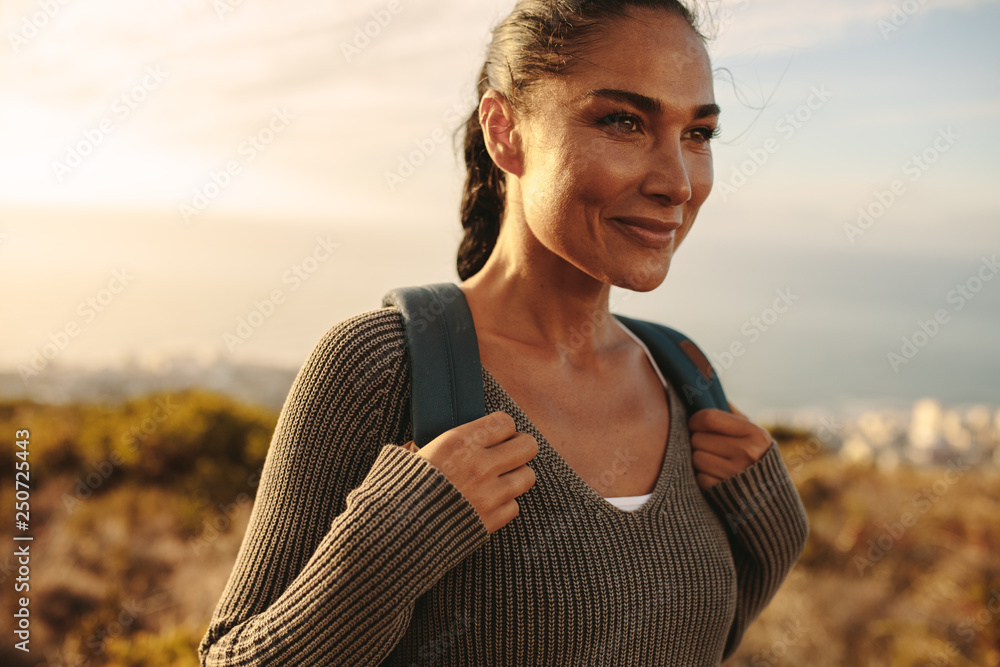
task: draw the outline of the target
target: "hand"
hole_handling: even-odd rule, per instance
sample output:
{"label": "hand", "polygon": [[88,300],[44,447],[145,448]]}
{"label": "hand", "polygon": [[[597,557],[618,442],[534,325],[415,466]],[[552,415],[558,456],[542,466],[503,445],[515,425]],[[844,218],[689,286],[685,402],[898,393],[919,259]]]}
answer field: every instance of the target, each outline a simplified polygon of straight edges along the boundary
{"label": "hand", "polygon": [[525,464],[537,455],[538,446],[534,436],[517,432],[513,418],[504,412],[495,412],[447,431],[419,449],[412,440],[403,447],[428,460],[443,473],[473,505],[491,535],[519,515],[519,506],[515,498],[530,489],[535,484],[535,472]]}
{"label": "hand", "polygon": [[749,467],[767,452],[772,442],[772,437],[768,431],[754,424],[730,403],[731,413],[717,409],[704,409],[697,412],[690,418],[688,426],[691,430],[692,458],[698,486],[705,490],[726,479],[736,475]]}

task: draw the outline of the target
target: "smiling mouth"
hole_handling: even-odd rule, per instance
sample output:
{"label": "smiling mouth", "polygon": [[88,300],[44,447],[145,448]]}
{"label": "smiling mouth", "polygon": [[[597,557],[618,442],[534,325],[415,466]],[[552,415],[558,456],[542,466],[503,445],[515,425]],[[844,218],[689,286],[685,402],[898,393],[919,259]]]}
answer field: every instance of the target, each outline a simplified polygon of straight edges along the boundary
{"label": "smiling mouth", "polygon": [[661,249],[673,243],[675,232],[682,224],[678,222],[666,221],[644,218],[612,218],[613,222],[627,235],[641,244],[651,248]]}

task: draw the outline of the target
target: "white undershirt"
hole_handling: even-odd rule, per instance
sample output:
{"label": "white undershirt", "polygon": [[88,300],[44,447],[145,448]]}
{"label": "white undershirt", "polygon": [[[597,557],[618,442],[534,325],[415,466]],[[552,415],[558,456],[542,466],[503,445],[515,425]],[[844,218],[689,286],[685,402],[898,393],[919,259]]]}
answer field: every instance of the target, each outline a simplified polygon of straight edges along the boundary
{"label": "white undershirt", "polygon": [[[643,494],[644,495],[616,497],[605,497],[605,500],[611,503],[623,511],[634,511],[642,507],[649,499],[653,493]],[[667,388],[667,383],[650,352],[646,345],[630,330],[616,318],[613,318],[625,332],[637,342],[644,351],[665,389]]]}

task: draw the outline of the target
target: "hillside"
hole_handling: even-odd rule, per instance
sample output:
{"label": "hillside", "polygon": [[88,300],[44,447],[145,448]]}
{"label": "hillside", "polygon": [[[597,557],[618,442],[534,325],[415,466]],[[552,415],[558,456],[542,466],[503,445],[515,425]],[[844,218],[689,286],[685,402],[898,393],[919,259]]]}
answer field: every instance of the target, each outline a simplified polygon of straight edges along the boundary
{"label": "hillside", "polygon": [[[10,472],[25,457],[30,464],[31,602],[31,654],[15,650],[11,640],[0,646],[0,663],[11,666],[108,665],[164,667],[197,664],[195,649],[228,576],[244,532],[277,414],[207,392],[154,395],[113,405],[89,404],[43,405],[25,401],[0,403],[0,430],[9,444],[18,429],[30,429],[29,454],[17,459],[11,443],[0,452],[0,464]],[[996,468],[967,466],[959,457],[942,466],[885,471],[847,463],[826,454],[810,434],[773,426],[810,516],[811,533],[805,554],[769,608],[751,628],[739,652],[727,665],[897,666],[996,665],[1000,663],[1000,477]],[[12,638],[17,564],[11,547],[0,558],[0,583],[4,589],[3,636]],[[5,508],[14,508],[14,485],[5,480],[0,498]],[[13,511],[0,529],[5,543],[13,545]]]}

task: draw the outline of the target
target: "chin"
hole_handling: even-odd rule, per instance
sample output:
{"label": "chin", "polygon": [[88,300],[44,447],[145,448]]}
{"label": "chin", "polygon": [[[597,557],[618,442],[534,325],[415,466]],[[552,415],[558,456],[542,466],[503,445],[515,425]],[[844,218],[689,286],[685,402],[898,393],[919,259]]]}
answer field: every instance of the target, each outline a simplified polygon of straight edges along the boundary
{"label": "chin", "polygon": [[629,273],[616,276],[611,285],[637,292],[649,292],[660,286],[666,278],[669,266],[669,259],[665,265],[661,262],[644,265],[639,264]]}
{"label": "chin", "polygon": [[660,281],[653,283],[652,282],[648,283],[637,284],[631,283],[615,285],[615,286],[635,292],[642,293],[650,292],[656,289],[664,281],[660,280]]}

